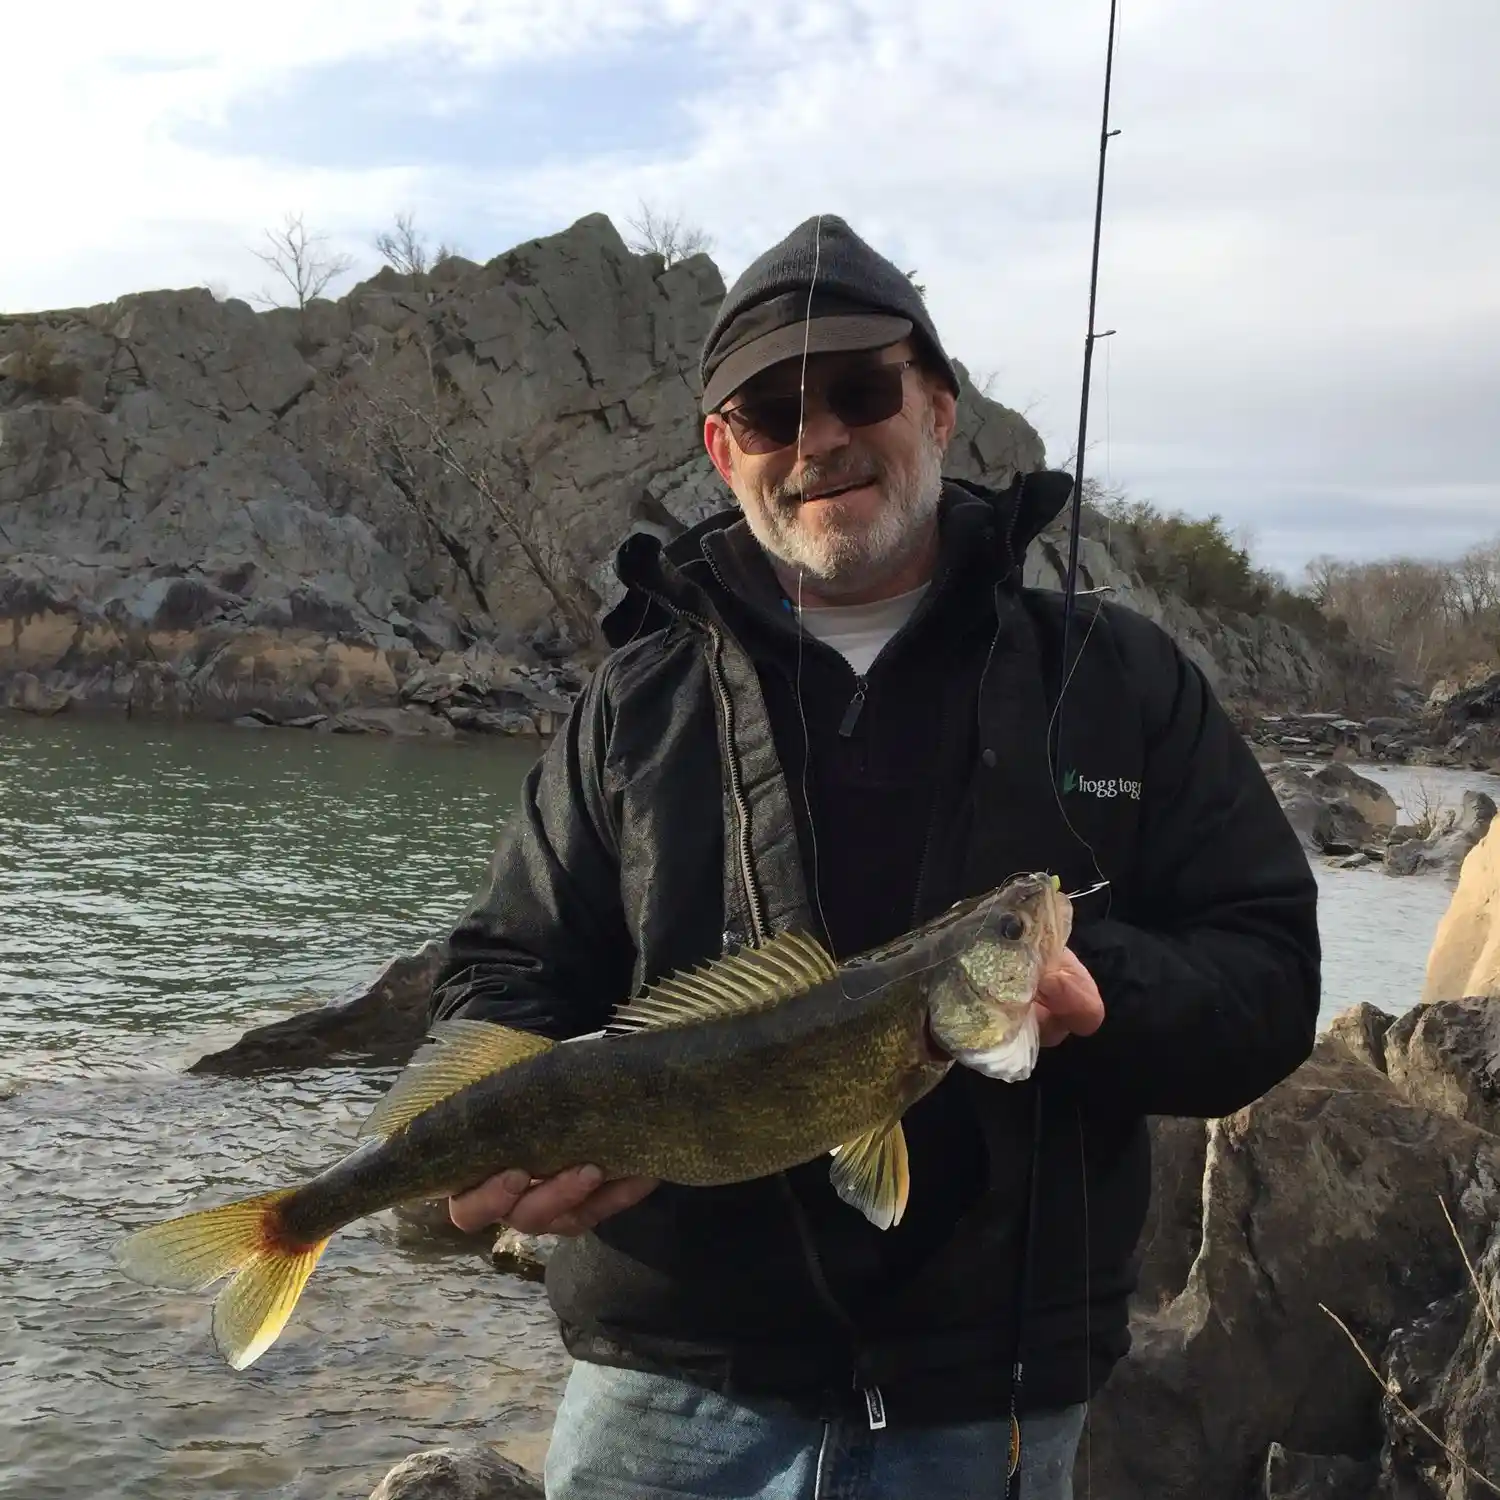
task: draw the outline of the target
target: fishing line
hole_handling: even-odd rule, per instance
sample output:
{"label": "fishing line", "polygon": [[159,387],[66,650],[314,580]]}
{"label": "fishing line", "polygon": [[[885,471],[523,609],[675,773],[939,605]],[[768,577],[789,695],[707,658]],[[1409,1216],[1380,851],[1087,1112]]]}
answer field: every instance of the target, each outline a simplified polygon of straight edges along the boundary
{"label": "fishing line", "polygon": [[[801,789],[809,836],[812,870],[812,895],[824,941],[833,949],[827,918],[821,899],[819,852],[809,790],[811,743],[802,690],[802,678],[805,632],[803,616],[803,584],[806,570],[799,566],[797,570],[796,618],[797,622],[797,653],[795,675],[795,693],[803,739],[803,758],[801,772]],[[806,378],[810,344],[811,307],[820,266],[822,213],[816,217],[814,265],[809,285],[804,322],[804,345],[799,381],[799,415],[797,435],[796,468],[800,504],[805,503],[806,492],[802,445],[805,428],[806,400]]]}

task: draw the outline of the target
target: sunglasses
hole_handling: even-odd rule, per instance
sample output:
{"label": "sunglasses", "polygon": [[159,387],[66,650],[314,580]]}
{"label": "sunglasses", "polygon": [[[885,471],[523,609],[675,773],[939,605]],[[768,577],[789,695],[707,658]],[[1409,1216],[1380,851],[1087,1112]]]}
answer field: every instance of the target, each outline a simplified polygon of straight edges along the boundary
{"label": "sunglasses", "polygon": [[[870,426],[889,419],[902,410],[905,402],[904,371],[917,363],[913,358],[898,362],[857,366],[833,376],[815,389],[826,409],[849,428]],[[801,392],[745,397],[736,406],[720,410],[742,452],[753,455],[764,455],[784,448],[797,441],[805,410]]]}

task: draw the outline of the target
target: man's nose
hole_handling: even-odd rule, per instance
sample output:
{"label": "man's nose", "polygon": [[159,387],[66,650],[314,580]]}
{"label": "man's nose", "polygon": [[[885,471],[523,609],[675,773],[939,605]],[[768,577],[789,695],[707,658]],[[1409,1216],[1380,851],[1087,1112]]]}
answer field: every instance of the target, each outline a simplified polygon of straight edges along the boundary
{"label": "man's nose", "polygon": [[826,454],[848,446],[851,440],[850,429],[818,399],[809,394],[804,414],[800,442],[801,452],[805,455]]}

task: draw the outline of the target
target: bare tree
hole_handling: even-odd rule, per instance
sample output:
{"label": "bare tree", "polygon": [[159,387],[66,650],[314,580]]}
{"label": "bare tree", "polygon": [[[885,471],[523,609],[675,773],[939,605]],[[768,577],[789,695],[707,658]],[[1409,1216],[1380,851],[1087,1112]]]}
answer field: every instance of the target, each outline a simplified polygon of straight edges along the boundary
{"label": "bare tree", "polygon": [[637,254],[656,253],[661,255],[668,267],[699,253],[705,253],[712,248],[713,240],[702,227],[684,224],[681,215],[669,217],[642,202],[640,216],[627,221],[635,236],[627,243]]}
{"label": "bare tree", "polygon": [[346,456],[386,478],[415,517],[425,526],[467,581],[481,609],[493,613],[471,550],[449,525],[455,491],[476,498],[522,555],[531,574],[551,598],[568,639],[585,655],[597,653],[601,638],[588,589],[561,545],[547,532],[544,503],[537,494],[533,469],[517,442],[498,443],[485,433],[467,397],[434,366],[431,349],[425,346],[426,372],[413,396],[392,384],[345,382],[341,393],[347,431]]}
{"label": "bare tree", "polygon": [[438,263],[458,253],[456,247],[441,241],[435,249],[430,249],[426,237],[416,229],[415,217],[408,209],[395,214],[395,228],[381,232],[374,241],[375,250],[399,273],[421,279]]}
{"label": "bare tree", "polygon": [[288,213],[281,231],[264,231],[270,248],[252,252],[284,282],[285,291],[261,292],[254,299],[266,306],[294,306],[304,313],[310,302],[321,296],[332,283],[352,269],[354,263],[349,255],[328,253],[324,248],[327,237],[321,234],[308,234],[301,215]]}

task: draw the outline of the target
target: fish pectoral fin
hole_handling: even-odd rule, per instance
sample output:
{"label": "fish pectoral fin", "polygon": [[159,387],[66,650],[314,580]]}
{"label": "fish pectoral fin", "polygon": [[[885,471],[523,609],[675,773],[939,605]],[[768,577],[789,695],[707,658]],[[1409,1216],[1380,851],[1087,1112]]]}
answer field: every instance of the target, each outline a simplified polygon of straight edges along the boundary
{"label": "fish pectoral fin", "polygon": [[552,1049],[555,1044],[547,1038],[484,1021],[459,1019],[434,1024],[429,1030],[431,1040],[419,1050],[360,1127],[360,1137],[388,1137],[430,1108],[479,1080]]}
{"label": "fish pectoral fin", "polygon": [[840,1198],[862,1212],[876,1228],[887,1229],[899,1223],[905,1210],[910,1186],[908,1153],[902,1123],[898,1120],[889,1126],[877,1128],[833,1149],[834,1160],[830,1170],[831,1181]]}
{"label": "fish pectoral fin", "polygon": [[606,1032],[613,1035],[686,1026],[766,1010],[837,977],[837,965],[817,940],[808,934],[782,933],[757,947],[747,947],[690,971],[679,972],[662,979],[616,1009]]}

